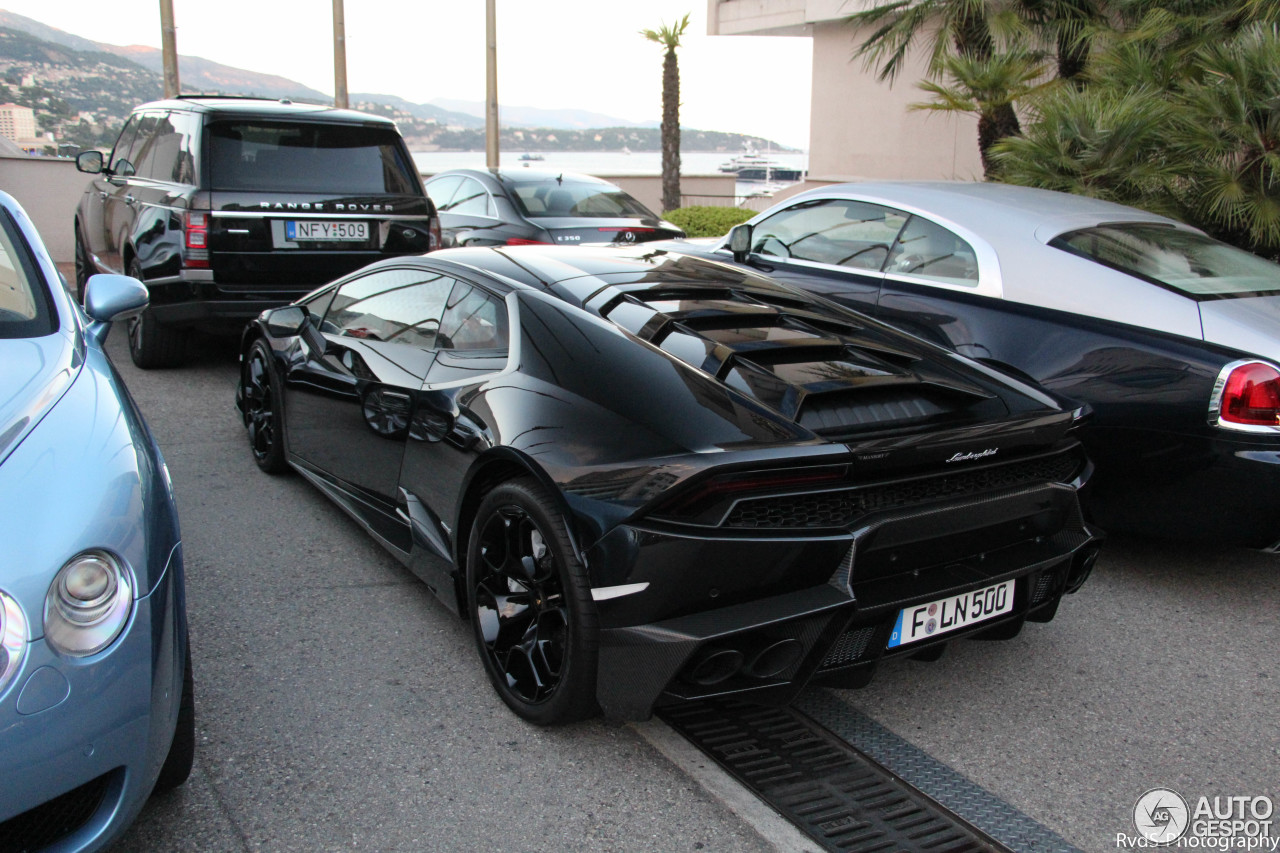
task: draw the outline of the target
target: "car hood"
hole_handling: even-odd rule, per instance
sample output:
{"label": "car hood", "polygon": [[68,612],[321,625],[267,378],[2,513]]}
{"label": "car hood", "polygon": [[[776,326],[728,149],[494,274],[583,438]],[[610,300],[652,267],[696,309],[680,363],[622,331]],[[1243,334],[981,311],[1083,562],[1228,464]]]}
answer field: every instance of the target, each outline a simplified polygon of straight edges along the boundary
{"label": "car hood", "polygon": [[65,334],[56,333],[36,338],[0,339],[0,361],[5,367],[0,373],[0,465],[69,388],[83,362],[71,337]]}
{"label": "car hood", "polygon": [[1280,363],[1280,296],[1269,295],[1204,301],[1199,303],[1204,338],[1206,342],[1255,354]]}

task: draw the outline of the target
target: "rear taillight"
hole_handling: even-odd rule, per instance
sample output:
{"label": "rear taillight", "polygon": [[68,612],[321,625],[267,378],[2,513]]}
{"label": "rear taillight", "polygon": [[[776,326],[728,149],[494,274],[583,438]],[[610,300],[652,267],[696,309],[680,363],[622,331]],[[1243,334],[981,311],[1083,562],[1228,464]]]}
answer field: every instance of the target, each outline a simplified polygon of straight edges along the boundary
{"label": "rear taillight", "polygon": [[208,234],[209,216],[207,211],[188,211],[184,218],[184,268],[209,268]]}
{"label": "rear taillight", "polygon": [[732,503],[741,497],[802,492],[827,488],[845,481],[848,475],[848,465],[838,464],[806,469],[790,469],[778,471],[758,471],[715,475],[664,501],[653,508],[652,515],[695,523],[716,523],[728,510]]}
{"label": "rear taillight", "polygon": [[506,245],[514,246],[523,245],[552,245],[547,241],[536,240],[520,238],[510,238],[506,241]]}
{"label": "rear taillight", "polygon": [[428,247],[427,251],[433,251],[442,247],[443,241],[440,222],[438,218],[434,217],[430,221],[428,239]]}
{"label": "rear taillight", "polygon": [[1222,427],[1257,431],[1263,427],[1267,431],[1280,430],[1280,369],[1268,363],[1257,361],[1241,361],[1227,365],[1220,374],[1216,384],[1211,417]]}

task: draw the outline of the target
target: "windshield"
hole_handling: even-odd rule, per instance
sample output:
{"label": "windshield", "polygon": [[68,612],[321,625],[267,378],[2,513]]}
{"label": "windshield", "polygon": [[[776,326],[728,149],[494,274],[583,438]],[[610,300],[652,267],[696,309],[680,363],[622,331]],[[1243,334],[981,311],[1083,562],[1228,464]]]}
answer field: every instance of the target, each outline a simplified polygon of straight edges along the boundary
{"label": "windshield", "polygon": [[396,131],[390,128],[297,122],[229,121],[210,125],[211,186],[218,191],[270,191],[345,194],[418,194],[417,186]]}
{"label": "windshield", "polygon": [[512,186],[513,194],[523,216],[530,218],[561,217],[592,218],[642,218],[657,219],[657,216],[628,194],[612,185],[565,180],[558,182],[553,179],[543,182],[520,182]]}
{"label": "windshield", "polygon": [[1280,292],[1280,266],[1242,250],[1200,234],[1157,224],[1113,224],[1093,227],[1063,234],[1051,241],[1050,245],[1198,299],[1242,297]]}
{"label": "windshield", "polygon": [[56,316],[53,310],[43,277],[38,271],[21,236],[6,210],[0,214],[0,286],[0,338],[23,338],[45,336],[57,330]]}

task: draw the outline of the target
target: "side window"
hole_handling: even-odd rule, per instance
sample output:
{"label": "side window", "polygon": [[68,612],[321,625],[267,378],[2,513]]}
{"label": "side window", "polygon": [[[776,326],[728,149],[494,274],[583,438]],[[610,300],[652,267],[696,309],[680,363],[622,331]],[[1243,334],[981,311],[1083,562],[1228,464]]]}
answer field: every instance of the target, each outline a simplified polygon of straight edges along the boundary
{"label": "side window", "polygon": [[155,114],[143,114],[139,120],[136,134],[132,141],[128,152],[124,157],[124,161],[131,164],[131,170],[129,174],[143,177],[147,176],[148,162],[154,149],[155,133],[161,116]]}
{"label": "side window", "polygon": [[109,168],[112,173],[124,177],[134,174],[133,162],[128,158],[136,136],[141,117],[133,114],[126,123],[121,132],[113,149],[110,161]]}
{"label": "side window", "polygon": [[966,241],[941,226],[913,215],[895,243],[884,269],[886,273],[917,276],[950,284],[976,284],[978,280],[978,265],[974,251]]}
{"label": "side window", "polygon": [[753,230],[753,251],[765,254],[851,268],[879,271],[908,216],[900,212],[869,203],[846,200],[826,200],[799,204],[780,212],[756,225]]}
{"label": "side window", "polygon": [[347,283],[338,289],[322,323],[322,330],[331,334],[377,341],[402,343],[421,348],[434,348],[437,334],[447,298],[455,283],[454,279],[426,270],[392,269],[372,273]]}
{"label": "side window", "polygon": [[136,164],[139,175],[162,181],[191,185],[196,184],[195,147],[199,123],[198,117],[188,113],[170,112],[158,117],[154,135],[142,161]]}
{"label": "side window", "polygon": [[452,199],[444,210],[450,213],[474,216],[491,216],[489,194],[481,183],[469,178],[463,178],[463,183],[455,193]]}
{"label": "side window", "polygon": [[502,300],[477,287],[460,281],[450,295],[440,327],[437,343],[438,348],[462,351],[496,349],[505,348],[508,344],[508,327],[506,307]]}
{"label": "side window", "polygon": [[461,176],[454,175],[437,178],[428,181],[425,186],[426,192],[435,204],[438,211],[445,211],[456,190],[463,180]]}
{"label": "side window", "polygon": [[167,181],[174,170],[177,160],[180,138],[175,132],[168,113],[162,113],[152,117],[147,117],[139,129],[140,139],[149,121],[151,126],[146,140],[140,147],[135,166],[138,176]]}

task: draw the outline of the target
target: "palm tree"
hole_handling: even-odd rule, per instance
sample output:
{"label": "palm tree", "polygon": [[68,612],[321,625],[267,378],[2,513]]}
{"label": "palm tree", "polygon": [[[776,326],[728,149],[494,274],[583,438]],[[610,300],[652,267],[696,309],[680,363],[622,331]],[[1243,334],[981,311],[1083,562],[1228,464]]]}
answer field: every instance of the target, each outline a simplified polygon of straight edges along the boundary
{"label": "palm tree", "polygon": [[664,211],[677,210],[681,205],[680,179],[679,72],[676,51],[680,44],[680,40],[690,22],[690,14],[686,14],[678,24],[670,25],[663,24],[658,30],[646,29],[640,32],[645,38],[658,44],[664,48],[662,97],[663,107],[661,126],[662,161],[662,202]]}

